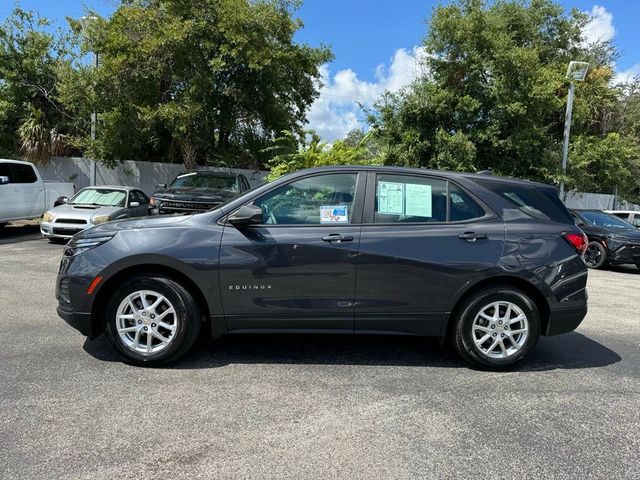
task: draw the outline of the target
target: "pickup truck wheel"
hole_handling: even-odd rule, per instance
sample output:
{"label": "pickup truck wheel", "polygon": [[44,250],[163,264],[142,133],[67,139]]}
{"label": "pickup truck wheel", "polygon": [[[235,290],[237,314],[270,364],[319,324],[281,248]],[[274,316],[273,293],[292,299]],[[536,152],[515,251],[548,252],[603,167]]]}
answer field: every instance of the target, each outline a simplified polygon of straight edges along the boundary
{"label": "pickup truck wheel", "polygon": [[198,304],[189,291],[172,279],[159,276],[136,276],[127,281],[112,295],[106,310],[107,320],[105,332],[110,344],[131,363],[144,366],[157,366],[177,360],[191,348],[198,336],[201,324],[201,314]]}
{"label": "pickup truck wheel", "polygon": [[491,370],[505,370],[525,357],[534,347],[540,335],[540,316],[535,303],[520,290],[505,285],[487,288],[475,293],[461,305],[453,339],[456,350],[470,365]]}

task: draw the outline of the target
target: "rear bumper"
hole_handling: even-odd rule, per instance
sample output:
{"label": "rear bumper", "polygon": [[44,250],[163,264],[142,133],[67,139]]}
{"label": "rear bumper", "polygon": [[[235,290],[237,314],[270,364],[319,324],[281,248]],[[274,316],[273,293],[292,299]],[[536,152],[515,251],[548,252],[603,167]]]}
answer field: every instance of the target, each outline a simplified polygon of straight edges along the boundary
{"label": "rear bumper", "polygon": [[550,312],[549,318],[545,335],[549,336],[561,334],[573,331],[581,324],[587,313],[588,309],[586,303],[582,306],[555,310]]}

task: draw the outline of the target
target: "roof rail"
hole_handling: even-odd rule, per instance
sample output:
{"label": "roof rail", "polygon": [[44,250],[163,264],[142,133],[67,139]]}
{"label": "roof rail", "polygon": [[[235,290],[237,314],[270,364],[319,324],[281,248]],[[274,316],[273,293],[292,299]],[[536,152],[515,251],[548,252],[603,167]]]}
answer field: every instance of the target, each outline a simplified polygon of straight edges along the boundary
{"label": "roof rail", "polygon": [[486,175],[491,176],[493,175],[493,171],[489,169],[485,170],[484,170],[476,172],[477,175]]}

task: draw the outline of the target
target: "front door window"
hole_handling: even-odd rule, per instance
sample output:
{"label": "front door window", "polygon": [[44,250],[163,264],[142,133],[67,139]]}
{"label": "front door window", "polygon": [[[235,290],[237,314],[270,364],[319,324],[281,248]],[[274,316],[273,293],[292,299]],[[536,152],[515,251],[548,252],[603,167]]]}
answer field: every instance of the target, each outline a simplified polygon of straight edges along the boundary
{"label": "front door window", "polygon": [[279,188],[254,201],[254,205],[261,207],[263,211],[263,223],[269,225],[311,225],[334,224],[351,224],[356,187],[357,174],[353,173],[314,176],[296,181]]}

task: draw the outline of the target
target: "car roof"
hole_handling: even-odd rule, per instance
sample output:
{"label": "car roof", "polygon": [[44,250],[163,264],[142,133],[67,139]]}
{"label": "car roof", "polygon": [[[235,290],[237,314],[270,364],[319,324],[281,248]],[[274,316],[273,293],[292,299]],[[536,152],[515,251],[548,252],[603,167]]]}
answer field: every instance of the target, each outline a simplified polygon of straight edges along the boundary
{"label": "car roof", "polygon": [[457,172],[442,170],[437,170],[415,167],[381,166],[383,165],[344,165],[342,166],[331,166],[317,167],[298,171],[297,173],[307,173],[316,171],[320,172],[341,171],[348,169],[356,171],[366,171],[385,172],[399,174],[422,174],[444,176],[454,178],[462,178],[474,181],[479,179],[489,181],[504,183],[517,184],[527,186],[534,186],[544,188],[556,188],[552,185],[537,182],[509,177],[494,176],[494,175],[482,173]]}
{"label": "car roof", "polygon": [[198,174],[213,175],[217,176],[224,177],[234,178],[243,174],[238,173],[220,171],[202,170],[194,170],[190,171],[185,171],[178,174],[177,177],[178,177],[190,174]]}
{"label": "car roof", "polygon": [[120,190],[130,191],[135,190],[141,190],[140,188],[136,187],[125,186],[111,185],[102,185],[98,186],[89,186],[82,188],[82,190],[87,189],[101,189]]}
{"label": "car roof", "polygon": [[8,159],[0,159],[0,162],[5,163],[9,163],[27,165],[34,165],[30,162],[18,160]]}

